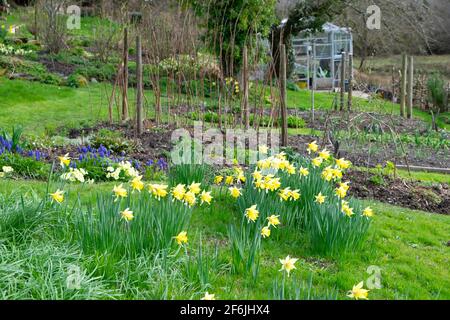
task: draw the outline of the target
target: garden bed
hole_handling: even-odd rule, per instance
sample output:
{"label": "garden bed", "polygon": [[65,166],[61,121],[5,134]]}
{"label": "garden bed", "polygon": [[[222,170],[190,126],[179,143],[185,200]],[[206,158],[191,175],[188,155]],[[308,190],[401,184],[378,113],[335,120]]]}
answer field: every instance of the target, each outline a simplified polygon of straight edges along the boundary
{"label": "garden bed", "polygon": [[431,186],[427,186],[415,181],[408,181],[401,179],[387,176],[377,177],[377,175],[367,172],[351,170],[347,173],[346,177],[352,181],[351,187],[349,193],[355,197],[363,199],[368,198],[395,205],[413,209],[450,215],[450,186],[447,184],[434,184]]}

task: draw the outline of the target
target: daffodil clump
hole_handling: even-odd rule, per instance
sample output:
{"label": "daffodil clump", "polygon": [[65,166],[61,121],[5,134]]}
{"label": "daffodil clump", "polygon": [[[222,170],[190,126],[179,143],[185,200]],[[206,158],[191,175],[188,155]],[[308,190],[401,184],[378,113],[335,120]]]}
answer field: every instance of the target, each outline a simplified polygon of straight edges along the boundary
{"label": "daffodil clump", "polygon": [[[189,185],[179,184],[171,188],[165,184],[144,182],[143,177],[128,161],[122,161],[114,167],[108,166],[106,170],[108,178],[119,182],[112,188],[110,197],[102,197],[97,203],[97,208],[91,208],[92,213],[79,215],[78,227],[81,231],[83,244],[90,248],[94,242],[107,251],[108,249],[126,254],[133,254],[143,250],[161,250],[169,248],[175,244],[185,246],[188,242],[186,229],[193,209],[196,205],[207,206],[212,203],[213,197],[210,191],[203,189],[201,182],[193,182]],[[59,157],[61,167],[68,170],[61,176],[64,180],[85,182],[87,173],[84,169],[72,168],[69,155]],[[64,202],[64,191],[58,190],[50,195],[53,202],[60,203]]]}
{"label": "daffodil clump", "polygon": [[263,240],[271,237],[273,230],[277,228],[281,223],[280,216],[274,213],[269,214],[260,210],[258,205],[254,204],[244,210],[244,214],[241,218],[241,223],[239,227],[230,224],[229,232],[229,236],[232,247],[233,267],[233,271],[240,273],[247,273],[256,278],[259,269],[260,253]]}
{"label": "daffodil clump", "polygon": [[[229,187],[230,196],[237,199],[238,210],[241,211],[255,205],[265,213],[280,212],[280,218],[286,226],[306,233],[310,240],[313,248],[320,252],[334,252],[354,248],[360,245],[364,239],[374,213],[370,208],[362,208],[359,202],[347,196],[352,182],[345,180],[345,171],[351,167],[351,162],[343,158],[335,159],[329,150],[321,147],[314,141],[305,146],[311,158],[296,157],[290,158],[284,153],[270,155],[258,161],[256,167],[252,168],[245,176],[245,183]],[[269,229],[263,229],[261,234],[265,237],[270,237]],[[227,181],[225,176],[223,179],[217,178],[217,182]]]}

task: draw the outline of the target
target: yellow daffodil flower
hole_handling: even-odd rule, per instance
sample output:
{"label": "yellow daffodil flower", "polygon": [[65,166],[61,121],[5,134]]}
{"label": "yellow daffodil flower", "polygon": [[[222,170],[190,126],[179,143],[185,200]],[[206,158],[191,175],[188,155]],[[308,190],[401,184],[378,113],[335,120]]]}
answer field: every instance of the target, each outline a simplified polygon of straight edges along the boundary
{"label": "yellow daffodil flower", "polygon": [[230,193],[233,198],[239,198],[237,197],[241,196],[241,190],[239,188],[235,187],[230,187],[229,189]]}
{"label": "yellow daffodil flower", "polygon": [[333,171],[332,171],[333,169],[329,166],[327,167],[323,170],[321,175],[323,179],[327,181],[331,181],[333,178]]}
{"label": "yellow daffodil flower", "polygon": [[262,173],[256,169],[255,170],[252,174],[252,175],[255,181],[256,180],[261,180],[263,177]]}
{"label": "yellow daffodil flower", "polygon": [[184,194],[183,201],[190,207],[192,207],[196,202],[196,198],[194,193],[190,191],[189,191]]}
{"label": "yellow daffodil flower", "polygon": [[312,159],[312,163],[314,167],[320,167],[322,165],[323,159],[324,158],[319,157],[315,157],[317,158]]}
{"label": "yellow daffodil flower", "polygon": [[350,216],[354,215],[353,208],[352,208],[347,204],[346,204],[342,206],[342,212],[349,217],[352,217]]}
{"label": "yellow daffodil flower", "polygon": [[301,195],[300,196],[299,190],[292,190],[294,191],[290,191],[289,196],[290,194],[291,200],[295,201],[299,199]]}
{"label": "yellow daffodil flower", "polygon": [[311,153],[312,152],[317,152],[318,148],[318,146],[316,142],[317,141],[314,141],[310,143],[307,146],[307,150],[310,155]]}
{"label": "yellow daffodil flower", "polygon": [[246,182],[246,178],[245,175],[241,174],[240,174],[237,176],[237,180],[241,182],[241,183],[245,183]]}
{"label": "yellow daffodil flower", "polygon": [[334,180],[335,179],[341,179],[343,175],[342,171],[338,169],[331,169],[332,175]]}
{"label": "yellow daffodil flower", "polygon": [[69,166],[71,161],[70,160],[69,154],[67,152],[67,154],[63,156],[59,156],[58,158],[60,162],[61,167],[64,168],[65,166]]}
{"label": "yellow daffodil flower", "polygon": [[227,176],[225,180],[225,184],[230,185],[232,185],[234,181],[234,177],[232,176]]}
{"label": "yellow daffodil flower", "polygon": [[299,259],[293,258],[292,259],[289,255],[284,259],[280,259],[280,263],[282,264],[282,268],[278,271],[283,271],[283,270],[287,272],[289,277],[291,271],[294,269],[296,269],[295,264],[298,260]]}
{"label": "yellow daffodil flower", "polygon": [[134,219],[134,216],[132,210],[131,212],[129,208],[124,209],[126,210],[120,212],[122,219],[123,219],[128,222],[129,222]]}
{"label": "yellow daffodil flower", "polygon": [[167,189],[168,187],[167,185],[155,184],[148,184],[149,192],[153,194],[153,196],[159,200],[162,198],[166,197],[168,193]]}
{"label": "yellow daffodil flower", "polygon": [[342,199],[342,198],[346,198],[345,197],[347,193],[347,192],[344,187],[340,187],[335,189],[335,192],[338,197]]}
{"label": "yellow daffodil flower", "polygon": [[187,232],[185,231],[183,231],[173,238],[176,240],[177,244],[181,246],[181,245],[189,243],[188,242]]}
{"label": "yellow daffodil flower", "polygon": [[347,296],[354,299],[358,300],[359,299],[363,299],[367,300],[368,298],[368,294],[369,290],[365,289],[363,289],[363,281],[362,281],[356,285],[354,285],[351,291],[350,290]]}
{"label": "yellow daffodil flower", "polygon": [[190,192],[194,193],[196,195],[200,193],[201,192],[200,185],[201,187],[201,183],[196,183],[194,182],[188,187]]}
{"label": "yellow daffodil flower", "polygon": [[178,185],[172,189],[172,194],[174,198],[180,201],[182,201],[186,192],[185,186],[184,184],[180,184]]}
{"label": "yellow daffodil flower", "polygon": [[253,205],[245,211],[245,216],[249,219],[247,220],[255,222],[257,219],[259,215],[259,211],[256,209],[257,205]]}
{"label": "yellow daffodil flower", "polygon": [[320,157],[324,160],[328,160],[330,157],[330,153],[326,148],[324,149],[318,153],[319,157]]}
{"label": "yellow daffodil flower", "polygon": [[137,176],[139,177],[135,177],[130,183],[130,184],[134,191],[135,190],[136,190],[140,192],[144,189],[144,183],[142,181],[142,176]]}
{"label": "yellow daffodil flower", "polygon": [[214,180],[214,182],[217,186],[218,185],[223,181],[223,176],[216,176]]}
{"label": "yellow daffodil flower", "polygon": [[368,217],[368,218],[373,216],[374,214],[373,210],[369,207],[367,207],[363,210],[362,215],[367,217]]}
{"label": "yellow daffodil flower", "polygon": [[315,197],[315,202],[319,204],[323,204],[325,202],[326,196],[323,196],[321,192],[316,196]]}
{"label": "yellow daffodil flower", "polygon": [[202,299],[201,297],[201,300],[216,300],[215,298],[215,294],[209,294],[207,291]]}
{"label": "yellow daffodil flower", "polygon": [[203,191],[200,196],[201,204],[205,203],[210,204],[211,204],[211,202],[213,198],[211,195],[211,192],[209,192]]}
{"label": "yellow daffodil flower", "polygon": [[123,185],[121,184],[118,186],[114,186],[113,191],[114,195],[115,193],[116,201],[120,198],[126,198],[128,194],[127,190],[123,188]]}
{"label": "yellow daffodil flower", "polygon": [[56,201],[58,203],[62,203],[64,200],[64,191],[62,191],[58,189],[55,193],[50,194],[50,195],[52,199],[52,201]]}
{"label": "yellow daffodil flower", "polygon": [[306,168],[300,167],[299,172],[301,176],[305,176],[305,177],[309,175],[309,170]]}
{"label": "yellow daffodil flower", "polygon": [[349,186],[350,182],[348,180],[347,182],[343,182],[339,183],[340,188],[345,189],[343,190],[348,191],[350,187]]}
{"label": "yellow daffodil flower", "polygon": [[351,163],[350,161],[343,159],[345,158],[335,159],[336,165],[337,167],[343,170],[346,169],[348,169],[350,167]]}
{"label": "yellow daffodil flower", "polygon": [[266,219],[270,222],[268,222],[268,226],[274,226],[276,229],[276,226],[280,224],[279,215],[272,215]]}
{"label": "yellow daffodil flower", "polygon": [[262,228],[261,233],[262,237],[265,238],[269,237],[271,233],[271,231],[269,227],[267,226],[266,226]]}
{"label": "yellow daffodil flower", "polygon": [[294,165],[290,164],[289,163],[286,167],[286,172],[290,175],[294,174],[296,173],[296,169]]}
{"label": "yellow daffodil flower", "polygon": [[282,190],[279,193],[279,197],[284,201],[288,201],[290,198],[290,188],[286,188]]}

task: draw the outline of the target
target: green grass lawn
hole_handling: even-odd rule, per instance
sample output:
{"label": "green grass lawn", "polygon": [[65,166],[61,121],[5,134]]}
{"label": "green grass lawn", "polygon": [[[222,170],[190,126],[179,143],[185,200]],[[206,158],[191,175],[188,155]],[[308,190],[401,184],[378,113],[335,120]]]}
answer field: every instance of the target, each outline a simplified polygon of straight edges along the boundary
{"label": "green grass lawn", "polygon": [[[108,84],[92,84],[85,88],[78,88],[60,87],[33,82],[0,78],[0,127],[7,128],[15,124],[24,126],[28,133],[42,134],[47,131],[51,131],[58,127],[67,126],[73,128],[77,128],[87,124],[91,125],[97,122],[106,120],[108,116],[108,108],[112,87]],[[361,110],[395,114],[395,106],[388,102],[377,102],[376,104],[360,99],[358,103]],[[288,98],[290,107],[297,107],[305,110],[309,108],[309,91],[294,92],[289,90]],[[317,109],[329,109],[333,98],[333,94],[323,93],[317,93]],[[145,91],[145,103],[147,115],[153,115],[154,96],[152,91]],[[432,118],[424,112],[415,109],[414,115],[430,123]],[[135,91],[130,88],[129,93],[130,112],[133,117],[133,106],[135,102]],[[162,98],[163,109],[167,109],[167,98]],[[118,118],[118,112],[115,106],[113,111],[114,119]]]}
{"label": "green grass lawn", "polygon": [[[206,248],[212,249],[214,244],[218,245],[220,265],[208,290],[223,299],[268,299],[272,281],[276,278],[281,279],[279,259],[289,255],[300,259],[290,281],[308,280],[312,274],[313,287],[320,292],[335,289],[339,299],[345,299],[346,292],[355,284],[363,280],[367,282],[370,276],[367,272],[368,266],[375,266],[381,270],[381,289],[375,289],[370,292],[370,299],[450,299],[450,271],[448,267],[450,258],[450,248],[446,244],[450,239],[450,217],[442,215],[409,210],[376,202],[367,202],[376,212],[367,242],[361,251],[334,258],[330,258],[311,255],[306,242],[301,236],[292,235],[281,242],[276,240],[276,232],[283,232],[283,228],[273,231],[271,238],[264,240],[260,273],[256,284],[249,280],[229,273],[230,253],[227,240],[227,226],[235,210],[230,200],[216,194],[217,200],[211,207],[195,209],[191,222],[189,250],[195,252],[200,236]],[[21,271],[38,270],[48,251],[52,252],[53,274],[59,272],[58,265],[65,265],[67,257],[61,258],[63,251],[69,250],[74,260],[90,274],[97,276],[89,282],[91,287],[97,288],[100,296],[107,299],[109,294],[117,298],[153,298],[145,295],[150,291],[145,282],[138,282],[155,275],[149,271],[134,279],[137,271],[134,266],[126,272],[131,279],[117,281],[104,278],[95,271],[95,267],[91,262],[92,257],[83,253],[76,242],[71,241],[69,237],[63,239],[53,236],[52,229],[57,228],[65,223],[52,219],[48,222],[43,218],[42,227],[43,233],[35,231],[20,250],[36,252],[37,258]],[[45,197],[46,184],[42,182],[17,180],[0,180],[0,195],[8,197],[15,190],[13,195],[22,194],[26,197]],[[93,203],[96,193],[109,193],[113,186],[112,182],[85,186],[75,185],[67,186],[69,207],[79,200],[85,206]],[[51,286],[53,281],[60,281],[53,276],[42,277],[38,274],[30,275],[29,281],[33,281],[35,288],[26,295],[36,298]],[[197,299],[204,293],[193,287],[192,292],[188,290],[169,292],[167,297]],[[13,267],[5,256],[0,262],[0,274],[3,278],[5,269]],[[164,278],[151,279],[154,286],[164,286]],[[18,293],[26,294],[21,283],[17,283]],[[62,298],[55,292],[45,294],[57,298]],[[135,281],[133,290],[126,286]],[[187,283],[180,282],[179,287],[188,286]]]}
{"label": "green grass lawn", "polygon": [[[449,174],[433,172],[426,172],[412,171],[408,172],[408,170],[402,169],[396,169],[397,176],[404,179],[408,179],[422,182],[433,183],[443,183],[450,184],[450,176]],[[378,169],[374,168],[369,168],[357,167],[356,170],[363,171],[368,171],[372,173],[377,173]]]}

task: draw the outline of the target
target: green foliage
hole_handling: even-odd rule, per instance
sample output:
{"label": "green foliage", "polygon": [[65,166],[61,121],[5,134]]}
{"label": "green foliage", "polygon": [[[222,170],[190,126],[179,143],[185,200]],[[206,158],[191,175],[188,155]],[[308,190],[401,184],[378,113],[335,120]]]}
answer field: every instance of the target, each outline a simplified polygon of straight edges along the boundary
{"label": "green foliage", "polygon": [[312,274],[310,274],[308,280],[304,280],[295,276],[288,278],[284,275],[282,280],[276,279],[273,281],[271,290],[269,293],[269,299],[272,300],[338,300],[338,292],[334,289],[321,292],[314,287],[312,280]]}
{"label": "green foliage", "polygon": [[[275,10],[275,0],[259,0],[237,1],[217,0],[212,1],[204,0],[190,0],[189,3],[196,15],[205,21],[206,35],[206,41],[210,48],[220,59],[223,71],[225,76],[231,76],[239,71],[242,63],[242,51],[245,44],[251,48],[255,47],[255,34],[260,33],[263,37],[268,34],[271,26],[275,19],[274,8]],[[222,45],[217,45],[217,34],[221,35]],[[231,67],[233,64],[233,71]]]}
{"label": "green foliage", "polygon": [[88,81],[86,78],[79,74],[73,74],[69,76],[67,80],[67,85],[71,87],[77,88],[84,87],[88,86]]}
{"label": "green foliage", "polygon": [[[108,252],[111,257],[116,259],[124,256],[135,257],[146,252],[158,252],[169,248],[175,245],[173,237],[187,229],[192,213],[192,209],[180,202],[167,198],[159,200],[155,199],[148,192],[143,192],[136,197],[130,197],[122,203],[116,202],[111,195],[98,195],[95,207],[88,208],[87,212],[78,212],[75,219],[76,235],[84,252],[97,253]],[[128,222],[123,219],[120,213],[126,208],[131,208],[135,218]]]}
{"label": "green foliage", "polygon": [[50,169],[50,165],[34,159],[29,157],[25,157],[20,154],[14,153],[6,153],[6,152],[0,155],[0,167],[7,166],[11,166],[14,170],[14,174],[26,178],[30,178],[34,179],[45,180],[47,177]]}
{"label": "green foliage", "polygon": [[91,140],[91,145],[96,148],[103,146],[108,149],[118,154],[124,152],[128,153],[133,151],[136,147],[134,143],[130,140],[126,139],[120,131],[114,131],[107,129],[100,129],[94,136]]}
{"label": "green foliage", "polygon": [[18,151],[23,148],[22,141],[23,131],[23,127],[19,125],[14,125],[11,131],[11,133],[6,130],[0,130],[0,135],[4,140],[11,141],[11,150],[14,151]]}
{"label": "green foliage", "polygon": [[169,170],[169,186],[175,186],[181,184],[189,185],[194,182],[201,182],[203,187],[207,187],[210,183],[212,178],[212,170],[210,166],[205,164],[180,164],[171,166]]}
{"label": "green foliage", "polygon": [[[281,179],[282,188],[288,187],[292,190],[299,190],[301,195],[300,199],[294,202],[290,201],[281,201],[278,192],[265,192],[255,189],[251,183],[247,183],[243,188],[242,195],[238,200],[238,211],[242,212],[256,203],[261,214],[260,218],[263,222],[272,214],[280,215],[280,219],[291,231],[303,233],[309,239],[310,249],[315,253],[334,256],[340,253],[360,248],[366,238],[370,220],[361,215],[362,208],[358,201],[350,198],[349,203],[355,214],[349,218],[342,211],[342,205],[340,200],[336,195],[332,183],[325,181],[321,175],[322,170],[317,169],[312,166],[310,161],[299,156],[295,162],[297,169],[301,166],[309,169],[309,175],[305,177],[296,174],[290,175],[283,173],[277,174]],[[315,203],[315,196],[320,193],[326,197],[326,202],[322,204]],[[247,181],[252,181],[251,177],[247,177]],[[287,233],[282,232],[281,238]],[[323,164],[322,169],[328,165]]]}
{"label": "green foliage", "polygon": [[40,63],[21,59],[15,57],[5,56],[0,56],[0,68],[4,68],[11,72],[24,74],[28,75],[32,79],[39,82],[47,84],[57,85],[61,84],[62,80],[59,76],[49,73],[45,66]]}
{"label": "green foliage", "polygon": [[446,91],[444,79],[441,75],[437,73],[433,73],[429,79],[427,83],[429,98],[434,107],[438,109],[438,111],[446,112],[447,110]]}
{"label": "green foliage", "polygon": [[75,70],[75,73],[79,74],[83,76],[87,79],[95,78],[99,81],[108,81],[113,80],[117,73],[116,67],[114,64],[100,63],[93,63],[85,66],[81,66]]}
{"label": "green foliage", "polygon": [[232,224],[230,224],[228,231],[228,235],[231,245],[231,249],[233,272],[251,276],[253,280],[256,280],[259,272],[261,256],[261,231],[262,225],[261,221],[266,221],[259,218],[255,223],[248,222],[243,211],[239,227]]}

